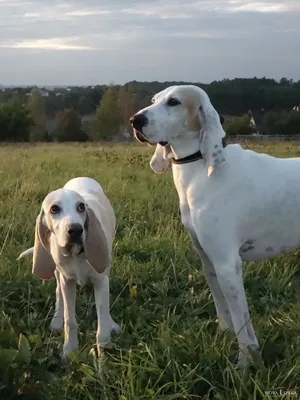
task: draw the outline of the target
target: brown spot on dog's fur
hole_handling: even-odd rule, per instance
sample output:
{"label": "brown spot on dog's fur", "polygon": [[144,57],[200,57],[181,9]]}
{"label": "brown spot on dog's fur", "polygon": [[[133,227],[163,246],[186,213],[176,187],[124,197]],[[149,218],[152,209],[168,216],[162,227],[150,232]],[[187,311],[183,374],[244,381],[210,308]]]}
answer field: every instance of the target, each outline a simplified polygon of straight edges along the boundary
{"label": "brown spot on dog's fur", "polygon": [[217,153],[215,151],[213,154],[212,152],[212,157],[217,157]]}

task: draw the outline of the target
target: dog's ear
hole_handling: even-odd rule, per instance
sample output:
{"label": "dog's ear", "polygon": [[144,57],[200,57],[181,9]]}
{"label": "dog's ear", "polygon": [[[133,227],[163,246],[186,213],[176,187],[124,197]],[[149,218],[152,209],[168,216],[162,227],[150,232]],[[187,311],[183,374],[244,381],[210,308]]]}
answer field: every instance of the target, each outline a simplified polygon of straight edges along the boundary
{"label": "dog's ear", "polygon": [[204,159],[206,161],[208,168],[208,175],[209,177],[216,167],[224,162],[225,162],[225,158],[223,148],[223,143],[222,139],[224,138],[225,134],[221,124],[221,118],[209,101],[209,104],[204,104],[206,105],[199,108],[199,116],[201,123],[202,128],[200,132],[200,149]]}
{"label": "dog's ear", "polygon": [[168,168],[170,164],[170,159],[174,156],[171,148],[169,145],[163,146],[160,145],[160,144],[156,144],[156,149],[151,159],[150,164],[151,169],[157,174],[161,174],[167,171]]}
{"label": "dog's ear", "polygon": [[36,219],[35,232],[34,248],[33,257],[33,264],[32,273],[38,277],[47,280],[53,277],[56,266],[52,257],[50,253],[50,247],[49,240],[51,232],[48,229],[43,222],[44,213],[42,209],[40,213]]}
{"label": "dog's ear", "polygon": [[102,273],[110,265],[111,259],[111,252],[109,248],[107,239],[104,230],[94,212],[90,207],[86,206],[86,217],[85,228],[86,232],[85,251],[86,258],[88,262],[98,273]]}

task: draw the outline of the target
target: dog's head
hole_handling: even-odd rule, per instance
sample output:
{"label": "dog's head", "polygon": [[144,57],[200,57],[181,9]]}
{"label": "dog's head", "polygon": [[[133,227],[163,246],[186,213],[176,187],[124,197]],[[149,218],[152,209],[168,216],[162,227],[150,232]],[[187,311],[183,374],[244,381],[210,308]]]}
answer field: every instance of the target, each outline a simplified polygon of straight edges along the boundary
{"label": "dog's head", "polygon": [[40,222],[41,226],[44,230],[52,233],[55,237],[58,246],[64,255],[76,255],[80,253],[84,245],[86,233],[85,228],[87,217],[87,208],[84,199],[76,192],[64,189],[59,189],[48,194],[43,202],[40,217]]}
{"label": "dog's head", "polygon": [[[67,256],[76,257],[85,252],[85,257],[96,270],[101,269],[101,260],[97,260],[97,249],[103,240],[103,231],[97,218],[92,210],[88,206],[81,195],[74,191],[63,189],[59,189],[48,194],[42,204],[40,213],[36,220],[33,266],[33,273],[38,276],[44,279],[50,279],[53,275],[55,268],[55,264],[51,252],[56,251],[62,256],[69,257]],[[54,243],[55,249],[51,248],[50,241],[50,236]]]}
{"label": "dog's head", "polygon": [[199,138],[199,146],[204,158],[206,158],[209,167],[213,168],[225,160],[222,149],[222,138],[226,135],[222,128],[222,119],[212,105],[208,96],[205,91],[196,86],[190,85],[183,85],[181,86],[172,86],[157,94],[153,97],[152,104],[136,113],[130,120],[136,139],[143,143],[147,143],[153,145],[158,143],[162,146],[171,145],[175,142],[186,141]]}

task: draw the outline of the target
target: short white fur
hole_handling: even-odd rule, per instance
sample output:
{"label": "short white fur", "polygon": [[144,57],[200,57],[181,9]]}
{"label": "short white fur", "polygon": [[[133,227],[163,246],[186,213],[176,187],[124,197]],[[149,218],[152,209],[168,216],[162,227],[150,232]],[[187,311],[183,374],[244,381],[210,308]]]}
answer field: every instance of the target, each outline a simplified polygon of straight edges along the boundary
{"label": "short white fur", "polygon": [[[143,128],[144,135],[154,143],[165,141],[169,143],[169,151],[164,150],[158,143],[150,164],[152,169],[157,173],[166,172],[169,162],[167,152],[177,159],[188,156],[200,149],[203,155],[203,159],[182,165],[172,164],[173,179],[179,196],[181,218],[201,259],[205,277],[212,293],[219,321],[222,329],[232,329],[237,336],[239,347],[238,366],[245,366],[251,359],[252,350],[258,349],[258,342],[251,322],[244,288],[242,272],[242,261],[255,261],[273,257],[300,246],[300,158],[281,159],[249,150],[245,150],[238,144],[223,147],[221,142],[225,134],[217,114],[205,92],[196,86],[178,86],[157,94],[155,103],[138,112],[145,114],[152,122]],[[199,112],[200,129],[188,129],[188,119],[190,115],[186,105],[188,100]],[[170,108],[167,104],[169,97],[175,97],[180,101],[180,105]]]}
{"label": "short white fur", "polygon": [[[64,325],[63,360],[67,359],[69,354],[78,349],[78,332],[75,312],[76,298],[76,284],[83,286],[90,282],[94,287],[95,301],[98,323],[96,340],[98,347],[105,347],[111,340],[111,332],[120,330],[119,325],[114,322],[110,314],[109,303],[109,278],[111,265],[112,245],[115,233],[115,216],[111,205],[99,183],[89,178],[81,177],[70,180],[63,188],[48,194],[43,202],[40,214],[37,219],[36,224],[35,246],[19,255],[19,259],[34,252],[33,273],[43,279],[50,279],[54,274],[56,279],[56,300],[55,313],[51,323],[52,329],[61,330]],[[82,242],[85,251],[80,254],[80,246],[76,244],[68,249],[67,227],[74,223],[79,224],[83,227]],[[52,215],[50,211],[52,204],[59,205],[61,209],[60,213]],[[86,208],[85,212],[78,212],[78,206],[79,202],[84,202]]]}

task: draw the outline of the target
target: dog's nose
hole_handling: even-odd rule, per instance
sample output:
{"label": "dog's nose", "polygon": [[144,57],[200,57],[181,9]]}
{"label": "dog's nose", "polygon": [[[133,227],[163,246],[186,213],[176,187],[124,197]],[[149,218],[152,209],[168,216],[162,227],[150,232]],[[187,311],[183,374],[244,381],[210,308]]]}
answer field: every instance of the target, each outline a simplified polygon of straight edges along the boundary
{"label": "dog's nose", "polygon": [[68,228],[67,232],[69,236],[73,239],[77,239],[82,235],[83,231],[83,227],[79,224],[75,223],[76,224],[71,224]]}
{"label": "dog's nose", "polygon": [[148,119],[145,115],[141,113],[142,114],[136,114],[132,117],[130,119],[131,126],[137,130],[140,131],[148,124]]}

